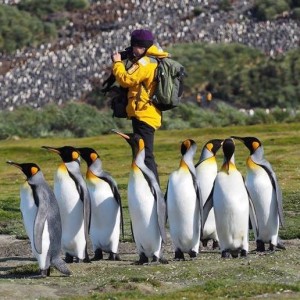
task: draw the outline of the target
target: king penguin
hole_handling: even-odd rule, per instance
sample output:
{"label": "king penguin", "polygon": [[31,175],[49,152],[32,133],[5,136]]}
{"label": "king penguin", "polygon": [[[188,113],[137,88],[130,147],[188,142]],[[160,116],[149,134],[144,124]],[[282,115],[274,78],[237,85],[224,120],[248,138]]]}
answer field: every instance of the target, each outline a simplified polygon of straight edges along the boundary
{"label": "king penguin", "polygon": [[[212,190],[214,181],[217,175],[218,168],[217,164],[216,155],[217,151],[221,148],[223,140],[219,139],[211,139],[203,146],[199,160],[195,166],[197,179],[200,189],[203,202],[203,206],[205,204]],[[201,238],[202,245],[205,247],[207,246],[207,242],[212,239],[214,244],[212,246],[214,250],[219,247],[218,237],[216,227],[214,209],[212,208],[208,216],[204,226]]]}
{"label": "king penguin", "polygon": [[62,221],[62,249],[66,255],[65,260],[68,263],[72,263],[74,258],[75,258],[77,262],[90,262],[87,250],[87,243],[89,235],[90,221],[91,212],[90,208],[91,202],[87,187],[80,169],[80,156],[78,151],[72,146],[66,146],[57,148],[46,146],[42,146],[43,149],[59,154],[63,162],[59,166],[55,174],[54,181],[54,192],[58,202]]}
{"label": "king penguin", "polygon": [[168,263],[162,256],[162,242],[166,242],[166,233],[165,229],[166,219],[166,208],[163,194],[161,190],[155,175],[145,164],[145,151],[143,139],[137,134],[126,134],[113,130],[111,130],[125,139],[131,145],[133,157],[129,179],[127,192],[129,212],[131,220],[134,239],[139,256],[138,264],[144,264],[149,262],[149,258],[153,262]]}
{"label": "king penguin", "polygon": [[249,193],[253,203],[256,215],[256,220],[253,220],[254,216],[250,215],[252,224],[256,222],[258,227],[254,232],[258,252],[265,252],[265,243],[269,243],[269,250],[273,251],[275,246],[281,249],[285,249],[285,248],[278,236],[279,227],[284,225],[282,202],[282,193],[277,180],[276,175],[272,168],[271,164],[264,158],[264,150],[261,141],[255,137],[242,137],[232,136],[243,143],[250,150],[250,156],[246,159],[247,172],[245,181],[246,187]]}
{"label": "king penguin", "polygon": [[94,149],[85,147],[86,148],[77,148],[82,158],[86,161],[88,169],[87,168],[86,177],[87,185],[91,199],[91,215],[90,236],[95,254],[93,260],[98,260],[103,259],[103,251],[109,253],[109,260],[120,260],[118,253],[119,240],[120,236],[120,228],[122,228],[123,236],[124,234],[123,216],[121,198],[116,181],[115,181],[111,175],[103,170],[102,166],[102,162],[98,154]]}
{"label": "king penguin", "polygon": [[195,258],[199,251],[200,238],[202,225],[202,213],[203,205],[201,195],[198,184],[197,184],[195,168],[193,162],[193,158],[196,152],[197,148],[195,141],[188,139],[181,143],[181,152],[182,156],[179,168],[170,174],[167,186],[166,196],[167,212],[170,233],[175,253],[175,260],[184,260],[184,253],[188,253],[191,258]]}
{"label": "king penguin", "polygon": [[238,257],[239,251],[242,257],[246,257],[249,249],[248,235],[249,225],[249,199],[242,175],[236,168],[234,156],[235,146],[233,139],[228,138],[224,140],[222,147],[224,155],[223,164],[215,179],[213,190],[211,195],[204,206],[204,219],[206,220],[209,210],[206,209],[213,206],[215,211],[215,218],[221,253],[221,257],[225,258],[230,257],[230,253],[234,257]]}
{"label": "king penguin", "polygon": [[30,240],[33,254],[38,261],[41,276],[43,277],[50,276],[50,266],[53,266],[62,273],[66,275],[71,275],[71,273],[68,269],[66,263],[60,258],[62,230],[58,204],[53,192],[45,180],[44,176],[38,165],[34,163],[18,163],[11,161],[7,161],[7,163],[20,169],[26,176],[26,180],[20,189],[20,207],[26,232]]}

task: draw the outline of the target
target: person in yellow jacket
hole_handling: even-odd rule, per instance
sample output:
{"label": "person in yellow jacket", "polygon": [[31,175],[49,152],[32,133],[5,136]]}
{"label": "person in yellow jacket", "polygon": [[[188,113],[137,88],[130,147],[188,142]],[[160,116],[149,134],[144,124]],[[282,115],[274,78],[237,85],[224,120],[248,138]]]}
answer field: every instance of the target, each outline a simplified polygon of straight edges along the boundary
{"label": "person in yellow jacket", "polygon": [[133,57],[132,64],[129,69],[126,69],[125,64],[122,62],[120,53],[114,53],[112,56],[113,63],[112,72],[120,86],[128,89],[128,104],[126,108],[127,115],[132,121],[133,132],[138,134],[143,138],[145,145],[145,163],[154,173],[158,180],[158,172],[153,153],[154,137],[155,131],[161,126],[162,118],[162,113],[152,104],[151,99],[156,85],[155,78],[155,72],[157,65],[157,60],[153,57],[160,58],[164,58],[170,55],[154,44],[154,37],[150,30],[142,29],[136,29],[131,34],[131,44]]}

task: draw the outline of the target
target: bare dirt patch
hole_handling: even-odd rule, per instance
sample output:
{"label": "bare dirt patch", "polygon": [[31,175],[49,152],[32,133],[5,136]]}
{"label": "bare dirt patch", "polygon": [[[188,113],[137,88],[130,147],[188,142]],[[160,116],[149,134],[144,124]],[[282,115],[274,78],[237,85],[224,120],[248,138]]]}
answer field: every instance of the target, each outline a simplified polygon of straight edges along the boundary
{"label": "bare dirt patch", "polygon": [[[18,299],[22,298],[27,299],[58,299],[64,297],[68,298],[74,296],[91,296],[94,292],[99,293],[112,293],[133,290],[137,290],[146,295],[174,290],[174,282],[161,273],[166,268],[175,274],[179,274],[183,272],[188,272],[189,264],[185,265],[172,261],[174,255],[172,247],[170,242],[164,246],[164,251],[165,257],[171,262],[166,267],[153,271],[152,267],[133,266],[134,262],[138,259],[134,243],[121,242],[119,249],[121,261],[115,262],[104,260],[100,262],[94,262],[91,264],[72,264],[70,268],[74,274],[70,277],[65,277],[56,271],[52,272],[50,277],[42,279],[34,278],[36,274],[17,274],[16,269],[36,262],[32,255],[30,241],[17,239],[13,236],[4,235],[0,235],[0,299]],[[204,258],[214,262],[218,259],[221,264],[219,251],[212,251],[208,249],[201,249],[197,263],[202,264]],[[286,255],[292,252],[293,257],[299,253],[300,247],[300,239],[293,240],[285,240],[284,243],[287,248]],[[250,256],[248,264],[253,260],[260,259],[253,252],[255,245],[252,241],[250,244]],[[288,294],[280,294],[284,298],[295,299],[300,295],[289,292]],[[183,288],[189,285],[181,280],[176,283],[176,289]],[[129,272],[123,277],[119,278],[114,276],[114,272],[118,276],[119,270]],[[242,265],[247,265],[240,260],[236,260],[237,264]],[[272,299],[273,295],[265,295],[265,299]],[[89,251],[91,258],[93,254],[89,244]],[[145,277],[145,272],[149,272]],[[128,278],[134,279],[132,282]]]}

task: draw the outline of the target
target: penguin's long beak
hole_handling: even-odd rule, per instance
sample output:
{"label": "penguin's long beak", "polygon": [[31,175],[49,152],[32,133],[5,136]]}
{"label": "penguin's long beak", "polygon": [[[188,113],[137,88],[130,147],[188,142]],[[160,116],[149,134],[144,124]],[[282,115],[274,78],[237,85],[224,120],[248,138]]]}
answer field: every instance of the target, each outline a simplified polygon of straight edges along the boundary
{"label": "penguin's long beak", "polygon": [[48,146],[42,146],[41,148],[45,149],[51,152],[53,152],[59,154],[60,154],[60,152],[57,148]]}
{"label": "penguin's long beak", "polygon": [[231,136],[231,138],[238,140],[244,143],[244,138],[236,136]]}
{"label": "penguin's long beak", "polygon": [[117,129],[112,129],[111,131],[119,135],[125,139],[128,140],[131,138],[129,136],[121,132],[116,130]]}
{"label": "penguin's long beak", "polygon": [[22,166],[21,168],[20,164],[14,162],[9,160],[10,161],[6,161],[6,163],[14,166],[22,170]]}

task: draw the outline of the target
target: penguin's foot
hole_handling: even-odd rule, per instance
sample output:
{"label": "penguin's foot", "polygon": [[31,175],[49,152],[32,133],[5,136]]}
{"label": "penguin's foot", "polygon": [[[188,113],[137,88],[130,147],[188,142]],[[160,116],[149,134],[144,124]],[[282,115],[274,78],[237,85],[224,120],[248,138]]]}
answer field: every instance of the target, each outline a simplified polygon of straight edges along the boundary
{"label": "penguin's foot", "polygon": [[247,257],[248,252],[246,250],[242,249],[241,252],[240,256],[241,254],[241,257]]}
{"label": "penguin's foot", "polygon": [[202,244],[203,247],[207,247],[208,241],[208,239],[204,239],[206,240],[201,240]]}
{"label": "penguin's foot", "polygon": [[93,259],[92,257],[92,261],[98,261],[103,259],[103,254],[102,250],[98,248],[98,249],[95,250],[95,253]]}
{"label": "penguin's foot", "polygon": [[91,259],[90,261],[89,257],[85,257],[84,259],[81,259],[77,257],[75,259],[76,264],[77,263],[91,263]]}
{"label": "penguin's foot", "polygon": [[140,265],[146,264],[149,263],[149,260],[147,256],[143,253],[141,253],[140,256],[139,260],[136,262],[135,263],[135,264]]}
{"label": "penguin's foot", "polygon": [[237,258],[239,253],[239,250],[233,250],[230,252],[232,257],[235,258]]}
{"label": "penguin's foot", "polygon": [[221,253],[221,258],[230,258],[230,252],[227,250],[223,250]]}
{"label": "penguin's foot", "polygon": [[175,252],[175,256],[174,259],[177,260],[185,260],[183,252],[179,249],[178,248]]}
{"label": "penguin's foot", "polygon": [[190,257],[191,259],[192,257],[192,259],[197,257],[197,253],[193,250],[190,250],[188,253]]}
{"label": "penguin's foot", "polygon": [[159,258],[155,255],[153,255],[151,263],[159,263]]}
{"label": "penguin's foot", "polygon": [[259,240],[256,241],[256,247],[257,245],[256,250],[258,252],[265,252],[265,245],[263,241]]}
{"label": "penguin's foot", "polygon": [[68,253],[66,253],[65,260],[66,263],[73,263],[73,259],[74,257]]}
{"label": "penguin's foot", "polygon": [[162,264],[169,264],[168,260],[162,257],[160,259],[159,257],[159,262]]}
{"label": "penguin's foot", "polygon": [[121,260],[119,254],[111,252],[109,254],[108,260],[115,261],[120,261]]}
{"label": "penguin's foot", "polygon": [[269,245],[269,249],[268,250],[272,252],[274,252],[275,251],[274,246],[271,242]]}
{"label": "penguin's foot", "polygon": [[48,276],[50,276],[50,267],[47,269],[43,269],[45,270],[40,269],[40,275],[43,279],[44,278]]}
{"label": "penguin's foot", "polygon": [[213,240],[213,245],[212,246],[213,250],[218,249],[219,249],[219,242],[217,240]]}

